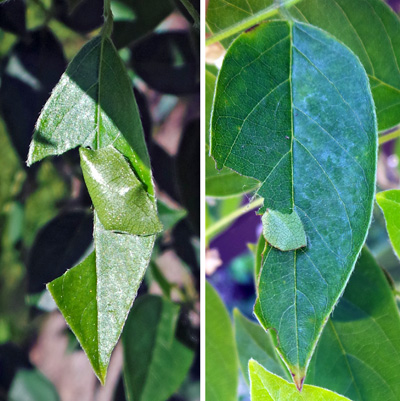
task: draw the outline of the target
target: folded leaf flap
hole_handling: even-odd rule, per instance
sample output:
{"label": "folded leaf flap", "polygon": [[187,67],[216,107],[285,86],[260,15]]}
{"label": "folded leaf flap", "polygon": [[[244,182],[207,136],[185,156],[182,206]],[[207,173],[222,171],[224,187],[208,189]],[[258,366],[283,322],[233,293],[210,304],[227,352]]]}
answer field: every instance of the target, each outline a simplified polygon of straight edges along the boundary
{"label": "folded leaf flap", "polygon": [[298,249],[306,246],[307,243],[306,236],[303,225],[298,214],[294,211],[289,214],[285,214],[272,210],[267,210],[265,214],[262,216],[263,230],[263,234],[267,242],[274,247],[282,251],[286,251]]}
{"label": "folded leaf flap", "polygon": [[86,184],[98,217],[105,229],[135,235],[149,235],[161,232],[163,227],[158,217],[156,205],[149,197],[144,186],[134,173],[126,158],[111,145],[95,151],[84,148],[80,148],[81,166]]}

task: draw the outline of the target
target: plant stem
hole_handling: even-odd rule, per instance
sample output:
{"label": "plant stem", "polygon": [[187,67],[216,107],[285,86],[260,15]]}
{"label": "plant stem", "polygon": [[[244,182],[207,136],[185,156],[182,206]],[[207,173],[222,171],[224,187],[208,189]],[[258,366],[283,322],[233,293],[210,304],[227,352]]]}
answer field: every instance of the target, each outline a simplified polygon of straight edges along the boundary
{"label": "plant stem", "polygon": [[104,24],[101,32],[102,38],[109,37],[111,35],[113,27],[113,15],[111,9],[111,0],[104,0],[104,14],[103,12],[104,18]]}
{"label": "plant stem", "polygon": [[263,205],[264,198],[260,198],[248,204],[247,204],[228,215],[223,218],[212,225],[206,230],[205,237],[207,244],[217,235],[225,228],[238,218],[252,210],[257,208]]}
{"label": "plant stem", "polygon": [[400,127],[396,130],[388,134],[380,136],[379,139],[379,145],[381,145],[399,137],[400,137]]}
{"label": "plant stem", "polygon": [[286,8],[291,6],[301,0],[288,0],[280,4],[274,4],[252,15],[247,18],[240,21],[210,37],[206,41],[207,46],[227,38],[253,26],[274,15],[278,13],[280,7],[284,7]]}
{"label": "plant stem", "polygon": [[200,26],[200,17],[198,13],[189,0],[179,0],[194,20],[194,26],[197,28],[201,27]]}

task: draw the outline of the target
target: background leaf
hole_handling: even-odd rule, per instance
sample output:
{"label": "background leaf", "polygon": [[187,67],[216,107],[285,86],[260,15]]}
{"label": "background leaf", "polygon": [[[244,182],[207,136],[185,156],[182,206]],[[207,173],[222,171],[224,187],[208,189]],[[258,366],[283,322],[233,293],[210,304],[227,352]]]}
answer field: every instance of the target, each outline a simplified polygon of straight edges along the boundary
{"label": "background leaf", "polygon": [[124,351],[124,381],[128,399],[132,401],[163,401],[168,399],[179,387],[183,381],[193,361],[194,352],[176,338],[176,326],[179,313],[179,306],[159,297],[147,295],[142,297],[134,304],[125,326],[122,338]]}
{"label": "background leaf", "polygon": [[147,1],[123,0],[115,0],[110,3],[114,19],[112,38],[115,45],[118,49],[126,46],[133,41],[138,39],[151,31],[169,15],[173,10],[172,2],[168,1],[149,0]]}
{"label": "background leaf", "polygon": [[235,337],[237,350],[241,369],[246,382],[249,384],[249,376],[248,367],[250,359],[255,359],[270,372],[285,378],[290,379],[290,376],[284,366],[277,353],[276,354],[275,346],[269,334],[258,324],[249,320],[240,313],[236,308],[233,313],[234,317]]}
{"label": "background leaf", "polygon": [[360,59],[368,75],[376,108],[378,123],[380,131],[390,128],[400,123],[400,22],[399,18],[384,1],[380,0],[302,0],[290,8],[291,15],[297,19],[319,27],[330,33],[350,48]]}
{"label": "background leaf", "polygon": [[206,367],[205,371],[206,389],[206,397],[207,401],[236,401],[237,397],[238,373],[238,363],[231,321],[222,301],[213,287],[206,281],[206,312],[206,316],[205,320],[206,328],[205,338],[206,346]]}
{"label": "background leaf", "polygon": [[294,384],[290,384],[280,377],[271,373],[266,370],[254,360],[249,362],[249,368],[251,384],[251,397],[252,401],[284,401],[288,400],[295,401],[350,401],[349,399],[322,388],[306,385],[304,387],[301,392],[298,391]]}
{"label": "background leaf", "polygon": [[188,32],[182,31],[170,31],[161,33],[152,33],[136,43],[131,47],[132,55],[131,53],[130,64],[139,77],[143,79],[150,87],[160,92],[179,95],[183,95],[195,93],[199,90],[199,68],[197,56],[193,49],[192,40]]}
{"label": "background leaf", "polygon": [[257,194],[264,199],[263,211],[267,208],[283,213],[298,212],[307,236],[307,247],[303,250],[283,252],[270,247],[266,253],[258,287],[259,300],[254,311],[265,329],[275,328],[278,338],[278,349],[300,387],[320,332],[346,284],[365,239],[371,218],[375,185],[377,137],[374,109],[366,75],[361,65],[349,50],[319,29],[303,24],[278,21],[265,24],[241,35],[228,50],[219,74],[213,112],[211,150],[219,168],[226,166],[262,182]]}
{"label": "background leaf", "polygon": [[381,208],[384,213],[385,217],[387,230],[389,234],[390,241],[399,259],[400,257],[400,228],[399,224],[400,218],[400,190],[390,190],[377,193],[376,198],[378,204]]}
{"label": "background leaf", "polygon": [[37,370],[28,370],[22,369],[17,372],[12,383],[8,396],[8,401],[58,401],[60,399],[54,386],[46,377]]}
{"label": "background leaf", "polygon": [[28,290],[29,294],[33,294],[41,292],[45,289],[45,284],[55,279],[65,273],[65,271],[76,265],[90,248],[93,238],[93,218],[92,214],[84,211],[75,211],[62,214],[52,220],[40,230],[30,251],[29,260],[27,267],[28,275]]}
{"label": "background leaf", "polygon": [[344,294],[323,332],[311,363],[307,382],[333,390],[350,398],[354,401],[373,401],[379,399],[390,401],[400,399],[400,384],[397,378],[400,367],[400,318],[393,294],[384,272],[380,268],[369,251],[364,248]]}

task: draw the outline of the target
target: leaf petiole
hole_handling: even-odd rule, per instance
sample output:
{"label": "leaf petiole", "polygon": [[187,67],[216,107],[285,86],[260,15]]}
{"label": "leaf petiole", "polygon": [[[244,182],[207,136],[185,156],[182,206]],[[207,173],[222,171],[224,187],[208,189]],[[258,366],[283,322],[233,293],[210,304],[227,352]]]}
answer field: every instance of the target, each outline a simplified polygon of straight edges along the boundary
{"label": "leaf petiole", "polygon": [[248,204],[247,204],[231,213],[215,223],[208,228],[205,235],[207,244],[216,236],[230,224],[238,218],[252,210],[262,206],[264,201],[264,198],[260,198]]}
{"label": "leaf petiole", "polygon": [[265,20],[278,13],[281,8],[287,8],[295,4],[301,0],[288,0],[281,3],[275,3],[269,7],[264,9],[259,12],[252,15],[247,18],[240,21],[232,25],[228,28],[222,30],[216,34],[206,39],[206,46],[213,44],[227,38],[243,31]]}
{"label": "leaf petiole", "polygon": [[400,127],[398,127],[395,131],[391,132],[391,133],[380,136],[378,140],[380,145],[384,144],[397,138],[400,137]]}

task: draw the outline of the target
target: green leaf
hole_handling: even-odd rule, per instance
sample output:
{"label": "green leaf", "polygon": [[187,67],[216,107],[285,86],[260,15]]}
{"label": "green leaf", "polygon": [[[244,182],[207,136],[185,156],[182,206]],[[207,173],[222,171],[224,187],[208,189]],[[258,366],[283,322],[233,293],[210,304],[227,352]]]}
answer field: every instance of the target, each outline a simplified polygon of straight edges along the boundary
{"label": "green leaf", "polygon": [[376,108],[379,130],[385,130],[400,123],[400,19],[383,0],[303,0],[290,8],[291,15],[301,21],[320,27],[333,35],[339,40],[349,47],[360,59],[368,75]]}
{"label": "green leaf", "polygon": [[126,157],[128,158],[138,177],[146,186],[147,191],[152,195],[154,191],[151,177],[150,164],[137,105],[133,94],[132,85],[128,77],[124,66],[116,50],[109,39],[101,37],[96,37],[86,44],[72,61],[54,89],[37,122],[29,152],[27,164],[31,165],[47,156],[58,155],[79,146],[97,149],[112,145]]}
{"label": "green leaf", "polygon": [[212,106],[213,97],[216,79],[216,76],[207,69],[205,73],[206,75],[206,171],[205,175],[206,179],[206,195],[213,197],[226,197],[233,196],[249,192],[257,188],[260,183],[256,180],[241,175],[228,168],[223,168],[221,171],[216,169],[214,160],[209,155],[209,143],[210,125]]}
{"label": "green leaf", "polygon": [[262,217],[263,229],[263,234],[267,242],[274,247],[282,251],[286,251],[298,249],[306,246],[307,244],[306,236],[303,225],[299,216],[295,211],[289,214],[283,214],[278,211],[271,210],[267,210]]}
{"label": "green leaf", "polygon": [[95,214],[95,226],[94,230],[95,244],[95,251],[86,258],[82,263],[67,271],[64,275],[48,284],[47,287],[52,295],[58,307],[86,353],[98,378],[104,384],[110,356],[118,340],[129,311],[135,298],[151,256],[154,243],[155,236],[137,236],[115,233],[105,230]]}
{"label": "green leaf", "polygon": [[173,227],[187,215],[187,211],[185,209],[181,209],[173,208],[158,199],[157,204],[158,214],[165,231],[172,229]]}
{"label": "green leaf", "polygon": [[175,333],[180,307],[171,302],[156,296],[147,295],[137,299],[130,313],[122,336],[124,355],[124,381],[128,399],[132,401],[163,401],[169,399],[182,383],[193,361],[194,352],[178,340]]}
{"label": "green leaf", "polygon": [[325,389],[313,386],[307,385],[304,386],[301,392],[298,391],[294,384],[289,383],[280,377],[273,374],[264,369],[260,364],[253,360],[249,361],[249,370],[251,385],[251,400],[254,401],[316,401],[351,401],[347,398]]}
{"label": "green leaf", "polygon": [[213,109],[211,150],[219,168],[226,166],[263,182],[257,193],[265,200],[262,210],[269,209],[288,214],[295,211],[301,219],[307,238],[307,248],[285,252],[269,247],[265,255],[258,290],[259,299],[255,311],[264,328],[276,330],[279,344],[278,349],[299,387],[306,373],[308,364],[323,327],[347,282],[366,237],[372,214],[377,156],[377,135],[375,113],[366,75],[360,63],[350,51],[323,31],[305,24],[280,21],[272,21],[243,34],[229,48],[219,75]]}
{"label": "green leaf", "polygon": [[400,383],[398,379],[398,373],[400,369],[400,318],[393,294],[384,271],[379,267],[368,249],[364,248],[358,261],[345,292],[323,332],[310,366],[307,382],[333,390],[350,398],[354,401],[371,401],[380,400],[395,401],[400,399]]}
{"label": "green leaf", "polygon": [[236,308],[233,313],[234,317],[234,321],[236,345],[241,369],[244,377],[249,385],[248,366],[250,360],[256,358],[259,363],[265,367],[271,372],[280,376],[290,378],[275,350],[275,346],[271,337],[260,325],[249,320],[240,313]]}
{"label": "green leaf", "polygon": [[86,185],[98,216],[105,229],[135,235],[146,235],[155,234],[162,231],[162,225],[157,215],[156,205],[150,198],[143,185],[135,175],[126,158],[111,145],[98,150],[92,150],[84,148],[80,148],[81,165]]}
{"label": "green leaf", "polygon": [[58,401],[60,399],[54,386],[41,372],[35,369],[31,370],[23,369],[19,369],[12,382],[7,399],[10,401]]}
{"label": "green leaf", "polygon": [[217,293],[210,284],[206,281],[206,331],[205,336],[206,340],[206,366],[205,370],[206,390],[206,397],[207,401],[237,401],[238,371],[238,363],[231,321],[223,303]]}
{"label": "green leaf", "polygon": [[399,224],[400,220],[400,190],[388,190],[376,194],[376,199],[378,204],[381,208],[384,213],[386,224],[387,229],[391,243],[399,259],[400,257],[400,228]]}

